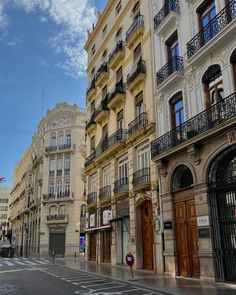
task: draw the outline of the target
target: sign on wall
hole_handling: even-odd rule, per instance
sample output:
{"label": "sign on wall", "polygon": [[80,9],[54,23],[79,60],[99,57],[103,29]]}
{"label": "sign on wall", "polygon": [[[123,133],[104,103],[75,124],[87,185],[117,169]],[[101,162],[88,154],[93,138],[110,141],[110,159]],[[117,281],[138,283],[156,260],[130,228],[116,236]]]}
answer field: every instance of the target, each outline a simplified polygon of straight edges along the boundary
{"label": "sign on wall", "polygon": [[103,213],[103,223],[104,225],[109,224],[109,223],[112,218],[112,211],[110,210],[104,210]]}
{"label": "sign on wall", "polygon": [[96,215],[95,214],[91,214],[90,217],[90,227],[95,227],[96,223],[95,220],[96,222]]}
{"label": "sign on wall", "polygon": [[203,216],[201,216],[197,217],[197,223],[198,227],[205,226],[209,226],[209,216],[207,215]]}

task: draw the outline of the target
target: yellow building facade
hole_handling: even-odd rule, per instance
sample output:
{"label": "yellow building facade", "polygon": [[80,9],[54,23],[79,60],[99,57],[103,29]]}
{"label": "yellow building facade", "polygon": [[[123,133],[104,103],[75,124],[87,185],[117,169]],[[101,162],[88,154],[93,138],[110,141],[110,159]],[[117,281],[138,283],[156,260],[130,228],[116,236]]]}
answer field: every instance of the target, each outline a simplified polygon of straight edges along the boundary
{"label": "yellow building facade", "polygon": [[98,262],[109,262],[113,265],[126,263],[126,255],[129,251],[135,256],[135,267],[152,270],[157,269],[158,259],[155,258],[160,250],[156,247],[159,236],[154,235],[153,222],[157,214],[158,206],[155,165],[150,161],[150,143],[155,137],[155,112],[153,102],[153,68],[151,55],[152,45],[150,18],[151,14],[151,1],[113,1],[108,1],[107,6],[99,17],[97,23],[91,32],[89,32],[85,48],[88,54],[88,87],[86,95],[88,118],[86,128],[87,142],[86,140],[87,157],[85,163],[87,205],[87,240],[86,255],[87,259]]}

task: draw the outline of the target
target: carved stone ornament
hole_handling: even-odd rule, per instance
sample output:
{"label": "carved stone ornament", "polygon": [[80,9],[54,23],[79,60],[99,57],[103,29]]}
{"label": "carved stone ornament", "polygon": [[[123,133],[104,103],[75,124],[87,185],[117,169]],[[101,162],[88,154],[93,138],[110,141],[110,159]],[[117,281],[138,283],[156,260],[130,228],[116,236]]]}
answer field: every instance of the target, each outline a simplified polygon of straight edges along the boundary
{"label": "carved stone ornament", "polygon": [[236,130],[231,130],[231,131],[227,133],[228,144],[231,145],[236,143]]}
{"label": "carved stone ornament", "polygon": [[167,175],[167,162],[163,161],[161,161],[157,163],[157,167],[160,172],[160,174],[164,177],[168,176]]}
{"label": "carved stone ornament", "polygon": [[201,160],[200,157],[200,152],[198,148],[196,146],[192,145],[189,148],[188,146],[187,152],[190,156],[191,157],[193,162],[197,165],[199,165]]}

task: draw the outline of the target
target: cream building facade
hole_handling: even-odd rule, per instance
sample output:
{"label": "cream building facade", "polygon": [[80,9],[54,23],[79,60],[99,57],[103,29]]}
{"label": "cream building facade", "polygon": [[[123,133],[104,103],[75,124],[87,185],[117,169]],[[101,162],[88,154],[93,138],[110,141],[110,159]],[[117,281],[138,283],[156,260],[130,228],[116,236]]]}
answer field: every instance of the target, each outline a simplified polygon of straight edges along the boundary
{"label": "cream building facade", "polygon": [[236,37],[236,1],[214,0],[216,1],[192,0],[180,1],[176,0],[166,1],[153,0],[153,42],[156,78],[154,82],[155,103],[157,112],[157,139],[151,143],[152,160],[157,164],[158,171],[161,211],[159,218],[163,220],[161,227],[163,255],[163,272],[167,274],[201,278],[208,278],[223,281],[236,281],[236,184],[235,180],[236,172]]}
{"label": "cream building facade", "polygon": [[110,0],[103,12],[99,16],[97,23],[91,32],[89,32],[85,48],[88,54],[88,87],[86,96],[88,117],[86,128],[86,135],[87,156],[85,164],[87,206],[87,234],[86,259],[98,262],[108,262],[112,264],[126,264],[126,254],[131,251],[135,259],[135,267],[152,270],[157,268],[155,258],[160,250],[154,245],[160,245],[156,240],[153,229],[153,221],[157,212],[157,201],[155,165],[150,160],[150,143],[155,137],[155,117],[153,101],[153,61],[151,57],[152,45],[150,19],[152,15],[151,1]]}
{"label": "cream building facade", "polygon": [[9,203],[10,193],[11,189],[3,187],[1,188],[0,189],[0,236],[2,236],[7,233],[7,229],[9,228],[9,219],[8,221],[9,215]]}
{"label": "cream building facade", "polygon": [[18,255],[36,255],[47,256],[54,248],[56,255],[69,256],[79,252],[80,236],[83,236],[84,231],[85,213],[85,200],[84,193],[83,174],[85,147],[85,124],[86,114],[84,110],[79,108],[75,105],[71,106],[65,103],[57,104],[54,109],[48,111],[40,123],[29,147],[22,157],[15,170],[14,175],[14,185],[11,193],[10,214],[13,232],[16,236],[16,247]]}

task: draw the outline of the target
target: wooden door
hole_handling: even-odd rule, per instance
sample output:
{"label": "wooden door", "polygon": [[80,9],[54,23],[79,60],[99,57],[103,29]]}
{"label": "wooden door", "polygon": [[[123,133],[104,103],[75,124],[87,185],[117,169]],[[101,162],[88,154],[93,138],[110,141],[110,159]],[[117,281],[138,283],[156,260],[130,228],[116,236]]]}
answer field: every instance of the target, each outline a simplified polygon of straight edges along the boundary
{"label": "wooden door", "polygon": [[176,246],[178,262],[178,271],[180,276],[189,277],[196,276],[200,276],[200,264],[198,254],[199,247],[198,242],[198,236],[196,216],[195,207],[195,203],[194,199],[189,199],[191,200],[182,201],[175,203],[176,230]]}
{"label": "wooden door", "polygon": [[91,233],[90,236],[89,251],[89,260],[92,261],[96,261],[96,233]]}
{"label": "wooden door", "polygon": [[101,234],[101,261],[104,262],[110,262],[111,260],[111,231],[107,230],[109,231],[102,231]]}
{"label": "wooden door", "polygon": [[143,268],[146,269],[152,270],[153,268],[153,238],[152,219],[152,206],[150,201],[148,201],[144,203],[145,204],[141,207],[142,225],[142,236],[143,256]]}

